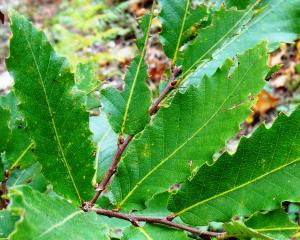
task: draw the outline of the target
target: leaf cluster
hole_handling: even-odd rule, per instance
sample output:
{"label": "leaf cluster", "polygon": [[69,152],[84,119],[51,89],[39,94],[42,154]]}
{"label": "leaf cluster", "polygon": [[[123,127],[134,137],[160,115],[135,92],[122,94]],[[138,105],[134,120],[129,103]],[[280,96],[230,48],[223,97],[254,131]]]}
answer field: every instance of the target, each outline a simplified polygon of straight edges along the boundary
{"label": "leaf cluster", "polygon": [[[0,147],[1,153],[0,172],[1,184],[0,237],[6,239],[181,239],[299,239],[299,226],[290,220],[282,207],[282,201],[300,202],[300,108],[296,109],[289,117],[281,113],[270,128],[262,124],[250,138],[243,137],[235,154],[224,153],[216,160],[213,155],[223,148],[228,140],[239,131],[241,123],[249,116],[256,97],[266,84],[266,78],[271,70],[267,63],[269,53],[283,42],[291,42],[300,36],[300,0],[224,1],[219,5],[202,4],[194,8],[190,0],[158,0],[139,22],[143,35],[137,42],[138,53],[128,68],[122,92],[111,87],[100,89],[101,103],[89,94],[96,90],[92,64],[81,64],[74,76],[66,59],[57,55],[45,35],[14,10],[10,12],[12,37],[10,41],[10,55],[6,62],[7,69],[15,80],[13,91],[0,99]],[[154,20],[161,23],[160,41],[166,55],[170,60],[170,67],[166,76],[169,82],[158,98],[154,100],[147,85],[147,65],[144,60]],[[101,112],[100,116],[90,116],[87,110],[91,105],[98,105]]]}

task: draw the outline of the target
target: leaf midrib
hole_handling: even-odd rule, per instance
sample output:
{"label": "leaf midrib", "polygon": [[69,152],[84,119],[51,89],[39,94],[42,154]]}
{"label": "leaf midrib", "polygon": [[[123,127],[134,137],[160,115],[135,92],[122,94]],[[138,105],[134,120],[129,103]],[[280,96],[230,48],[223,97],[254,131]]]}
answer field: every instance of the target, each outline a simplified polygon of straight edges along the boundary
{"label": "leaf midrib", "polygon": [[146,231],[143,227],[139,227],[138,230],[143,234],[146,239],[147,240],[154,240],[150,235],[150,234],[146,232]]}
{"label": "leaf midrib", "polygon": [[32,147],[33,147],[34,144],[32,143],[30,143],[20,154],[17,158],[12,165],[10,169],[15,169],[18,165],[19,163],[30,149]]}
{"label": "leaf midrib", "polygon": [[[45,86],[43,80],[37,61],[30,42],[29,41],[24,30],[22,28],[21,31],[22,31],[26,41],[29,48],[34,61],[35,66],[37,70],[39,76],[39,80],[41,87],[42,85],[43,93],[44,93],[47,106],[51,120],[51,121],[55,135],[55,137],[58,143],[59,151],[61,152],[63,163],[67,170],[68,174],[69,175],[73,186],[75,190],[80,202],[81,202],[82,198],[81,197],[78,189],[75,182],[72,173],[71,175],[71,170],[70,168],[64,152],[62,146],[58,133],[55,121],[53,116],[52,111],[50,104]],[[49,58],[50,59],[51,57],[51,52]],[[47,68],[49,66],[49,62],[48,64]]]}
{"label": "leaf midrib", "polygon": [[54,224],[38,236],[38,238],[42,237],[48,234],[54,230],[61,227],[68,222],[80,214],[81,214],[85,213],[81,210],[77,210],[79,211],[76,211],[63,218],[63,219],[55,224]]}
{"label": "leaf midrib", "polygon": [[281,227],[277,228],[267,228],[255,229],[255,231],[260,232],[276,231],[283,231],[296,230],[300,230],[300,227],[296,226],[292,227],[285,227],[279,228]]}
{"label": "leaf midrib", "polygon": [[119,209],[122,207],[127,200],[136,190],[147,178],[165,163],[180,150],[191,140],[201,132],[218,114],[222,109],[226,102],[230,99],[232,95],[243,81],[245,77],[248,73],[250,71],[251,67],[250,66],[246,72],[245,72],[243,76],[233,89],[231,92],[223,102],[218,109],[196,132],[189,138],[184,142],[170,154],[166,157],[142,178],[134,187],[125,197],[119,204],[117,204],[116,208]]}
{"label": "leaf midrib", "polygon": [[153,7],[152,9],[148,26],[142,51],[138,65],[134,78],[127,103],[126,104],[125,110],[122,122],[121,131],[121,135],[123,135],[125,131],[125,126],[127,119],[129,110],[132,100],[133,95],[140,70],[144,61],[144,57],[145,55],[147,42],[150,34],[150,30],[153,17]]}
{"label": "leaf midrib", "polygon": [[260,180],[266,177],[283,169],[291,165],[300,161],[300,158],[296,158],[295,160],[276,168],[271,171],[261,175],[255,178],[250,181],[246,182],[228,190],[211,197],[204,200],[198,202],[174,214],[174,215],[179,216],[188,211],[196,207],[204,204],[210,201],[218,198],[223,196],[227,194],[235,191],[247,186]]}
{"label": "leaf midrib", "polygon": [[183,36],[184,28],[186,24],[187,16],[190,4],[190,0],[187,0],[185,10],[184,16],[183,18],[181,27],[179,37],[178,35],[178,39],[176,47],[174,54],[174,56],[172,60],[172,64],[173,66],[176,62],[180,46],[182,37]]}

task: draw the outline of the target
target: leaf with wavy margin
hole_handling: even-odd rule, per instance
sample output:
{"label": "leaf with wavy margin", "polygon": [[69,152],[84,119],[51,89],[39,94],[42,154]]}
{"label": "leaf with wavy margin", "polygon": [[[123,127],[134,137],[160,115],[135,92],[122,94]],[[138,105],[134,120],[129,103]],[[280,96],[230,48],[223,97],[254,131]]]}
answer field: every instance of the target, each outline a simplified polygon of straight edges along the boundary
{"label": "leaf with wavy margin", "polygon": [[194,225],[205,225],[211,221],[217,221],[224,222],[229,220],[234,216],[249,216],[257,211],[264,210],[271,210],[279,208],[282,201],[300,201],[300,191],[299,187],[300,179],[300,107],[289,117],[282,115],[276,120],[271,129],[266,129],[265,125],[258,128],[251,138],[247,139],[243,138],[235,155],[224,154],[213,166],[203,165],[193,179],[184,183],[179,192],[173,196],[170,202],[170,210],[174,212],[174,216],[178,216],[185,222]]}

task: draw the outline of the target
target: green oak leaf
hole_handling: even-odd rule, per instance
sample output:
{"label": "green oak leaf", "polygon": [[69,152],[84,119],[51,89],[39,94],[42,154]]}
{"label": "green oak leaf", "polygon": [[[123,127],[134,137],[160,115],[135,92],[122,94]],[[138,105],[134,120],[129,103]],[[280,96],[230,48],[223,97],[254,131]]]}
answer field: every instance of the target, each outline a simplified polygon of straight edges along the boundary
{"label": "green oak leaf", "polygon": [[191,238],[188,238],[187,234],[182,231],[174,230],[166,227],[153,225],[149,224],[144,225],[146,226],[140,227],[130,227],[126,229],[123,236],[121,240],[155,240],[162,239],[183,240],[187,240]]}
{"label": "green oak leaf", "polygon": [[91,240],[108,239],[108,228],[101,218],[94,213],[86,213],[71,204],[65,200],[55,195],[47,195],[34,190],[27,186],[21,186],[10,190],[10,197],[11,201],[8,210],[14,213],[19,213],[21,219],[17,224],[15,231],[11,234],[9,239],[15,240],[48,239],[46,240],[69,239],[87,239]]}
{"label": "green oak leaf", "polygon": [[19,220],[19,216],[5,209],[4,209],[0,211],[0,239],[8,239],[8,237],[13,231],[15,227],[16,222]]}
{"label": "green oak leaf", "polygon": [[213,77],[203,79],[198,87],[191,86],[185,93],[178,92],[168,107],[161,108],[154,120],[150,123],[140,135],[136,137],[128,148],[112,184],[112,190],[117,200],[117,208],[134,209],[144,208],[144,202],[158,192],[164,192],[174,184],[186,180],[199,166],[212,159],[213,154],[224,146],[226,141],[239,130],[239,126],[250,113],[251,100],[248,95],[256,96],[265,84],[264,79],[268,71],[267,63],[267,44],[263,43],[239,56],[239,66],[233,70],[235,64],[230,58],[216,73]]}
{"label": "green oak leaf", "polygon": [[298,127],[300,123],[300,107],[289,117],[282,114],[273,125],[271,129],[266,129],[265,126],[260,126],[250,139],[243,138],[235,155],[231,156],[226,153],[212,166],[203,165],[193,179],[184,183],[179,192],[171,198],[169,208],[174,212],[174,216],[179,216],[185,222],[194,225],[205,225],[211,221],[225,222],[236,216],[249,216],[259,210],[271,210],[279,208],[283,200],[300,201],[300,191],[298,187],[300,176],[300,151],[299,147],[300,141],[300,133]]}
{"label": "green oak leaf", "polygon": [[193,9],[191,5],[191,0],[172,1],[166,0],[159,0],[158,2],[161,9],[159,16],[160,21],[162,25],[162,30],[160,34],[160,38],[166,54],[171,60],[172,58],[172,63],[176,63],[177,57],[181,46],[182,46],[184,38],[184,34],[195,24],[200,24],[207,16],[207,9],[203,6]]}
{"label": "green oak leaf", "polygon": [[12,37],[10,43],[10,57],[6,60],[7,67],[15,81],[15,92],[20,102],[19,109],[26,119],[29,132],[36,145],[35,155],[42,166],[44,176],[52,183],[55,191],[78,204],[81,201],[90,197],[93,192],[91,181],[94,173],[93,164],[93,156],[94,148],[90,140],[91,133],[88,128],[88,114],[85,109],[80,103],[80,99],[71,95],[71,90],[74,84],[74,78],[65,59],[56,55],[53,49],[43,33],[34,28],[31,23],[14,11],[10,11]]}
{"label": "green oak leaf", "polygon": [[184,74],[192,70],[195,70],[195,67],[207,60],[212,58],[214,52],[220,48],[226,41],[235,35],[237,31],[242,28],[242,26],[249,22],[253,15],[253,9],[256,5],[252,5],[249,9],[243,11],[231,10],[227,10],[223,7],[218,10],[214,14],[212,18],[212,23],[208,27],[201,29],[197,37],[192,42],[187,44],[186,48],[182,54],[182,68]]}
{"label": "green oak leaf", "polygon": [[[204,76],[212,76],[218,67],[223,64],[226,59],[253,47],[258,43],[262,41],[268,41],[273,50],[282,42],[292,42],[300,36],[300,10],[298,6],[300,5],[300,0],[289,0],[288,3],[284,0],[264,0],[252,2],[245,10],[227,10],[221,9],[214,13],[212,25],[200,30],[197,38],[190,44],[187,47],[183,54],[185,55],[183,67],[184,73],[179,80],[186,83],[183,85],[198,84]],[[238,19],[237,15],[241,16]],[[203,52],[203,49],[207,50]]]}
{"label": "green oak leaf", "polygon": [[[144,60],[147,44],[150,33],[153,14],[152,12],[151,15],[144,15],[142,22],[142,28],[144,31],[143,45],[140,54],[134,58],[127,72],[125,79],[125,89],[121,92],[111,86],[101,91],[101,102],[103,107],[103,111],[106,112],[110,123],[116,133],[133,135],[142,130],[148,122],[150,118],[148,113],[151,102],[151,96],[150,91],[146,84],[146,80],[148,76],[147,71],[147,67]],[[138,46],[141,45],[138,41]]]}

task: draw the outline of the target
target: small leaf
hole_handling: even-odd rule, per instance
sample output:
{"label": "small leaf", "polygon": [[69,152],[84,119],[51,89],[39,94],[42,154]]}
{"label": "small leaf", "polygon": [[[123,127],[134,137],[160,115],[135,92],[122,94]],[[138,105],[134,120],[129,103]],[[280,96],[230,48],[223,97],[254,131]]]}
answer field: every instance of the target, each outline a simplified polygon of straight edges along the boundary
{"label": "small leaf", "polygon": [[110,123],[116,133],[133,135],[142,130],[149,120],[149,109],[151,102],[151,98],[150,91],[146,85],[147,73],[147,67],[144,61],[148,38],[149,38],[151,22],[152,22],[153,13],[150,15],[145,15],[142,21],[143,25],[147,24],[147,28],[144,32],[143,45],[140,55],[134,58],[129,68],[125,78],[125,89],[121,92],[112,87],[107,88],[102,90],[101,94],[101,98],[104,112],[106,112]]}
{"label": "small leaf", "polygon": [[126,230],[125,231],[122,240],[154,240],[163,239],[182,240],[187,240],[189,239],[186,234],[182,231],[175,230],[166,227],[147,224],[145,226],[141,227],[130,227]]}
{"label": "small leaf", "polygon": [[93,66],[94,63],[90,61],[91,62],[89,62],[85,64],[81,63],[77,65],[76,78],[76,86],[79,92],[86,96],[87,95],[92,92],[95,88],[96,87],[98,87],[98,84],[95,78],[94,65]]}
{"label": "small leaf", "polygon": [[238,57],[240,63],[238,67],[233,70],[234,64],[233,60],[228,60],[221,69],[219,69],[213,77],[204,79],[198,87],[190,87],[184,94],[177,92],[169,107],[161,108],[154,120],[145,129],[139,136],[135,138],[129,147],[120,165],[117,173],[112,183],[112,190],[118,201],[117,208],[124,208],[128,210],[143,208],[145,201],[157,193],[165,191],[174,184],[186,180],[200,166],[206,162],[211,161],[214,153],[224,147],[226,141],[238,131],[240,123],[249,115],[251,103],[249,95],[257,95],[265,83],[264,79],[268,71],[267,63],[267,51],[266,44],[262,44]]}
{"label": "small leaf", "polygon": [[67,239],[89,239],[91,240],[108,239],[108,227],[103,222],[100,216],[97,216],[96,213],[86,213],[72,205],[65,200],[53,194],[52,196],[40,193],[26,186],[22,186],[10,190],[10,196],[11,202],[9,206],[9,211],[18,213],[21,215],[21,219],[12,235],[11,234],[10,239],[15,240],[48,239],[46,240]]}
{"label": "small leaf", "polygon": [[93,154],[94,148],[90,140],[90,132],[88,128],[88,114],[80,103],[80,99],[73,97],[70,92],[74,84],[74,77],[71,73],[68,65],[65,60],[56,55],[53,49],[43,33],[36,30],[31,23],[14,11],[10,13],[11,23],[11,28],[13,35],[10,44],[10,56],[6,63],[9,71],[15,79],[15,92],[20,102],[19,108],[21,112],[25,117],[28,125],[28,130],[36,145],[36,153],[37,159],[42,165],[43,173],[46,178],[53,184],[54,190],[69,199],[77,203],[89,198],[93,192],[91,181],[94,173],[93,164]]}
{"label": "small leaf", "polygon": [[225,222],[236,216],[249,216],[257,211],[262,210],[268,211],[279,208],[282,201],[300,201],[300,191],[298,187],[300,176],[300,151],[299,147],[300,141],[300,135],[299,131],[300,121],[300,107],[289,117],[287,117],[282,114],[273,125],[271,129],[267,129],[263,126],[259,127],[250,139],[242,139],[236,154],[232,156],[225,154],[212,166],[203,165],[199,170],[196,176],[189,182],[185,183],[177,194],[173,196],[170,202],[170,209],[185,222],[194,225],[205,225],[211,221]]}

